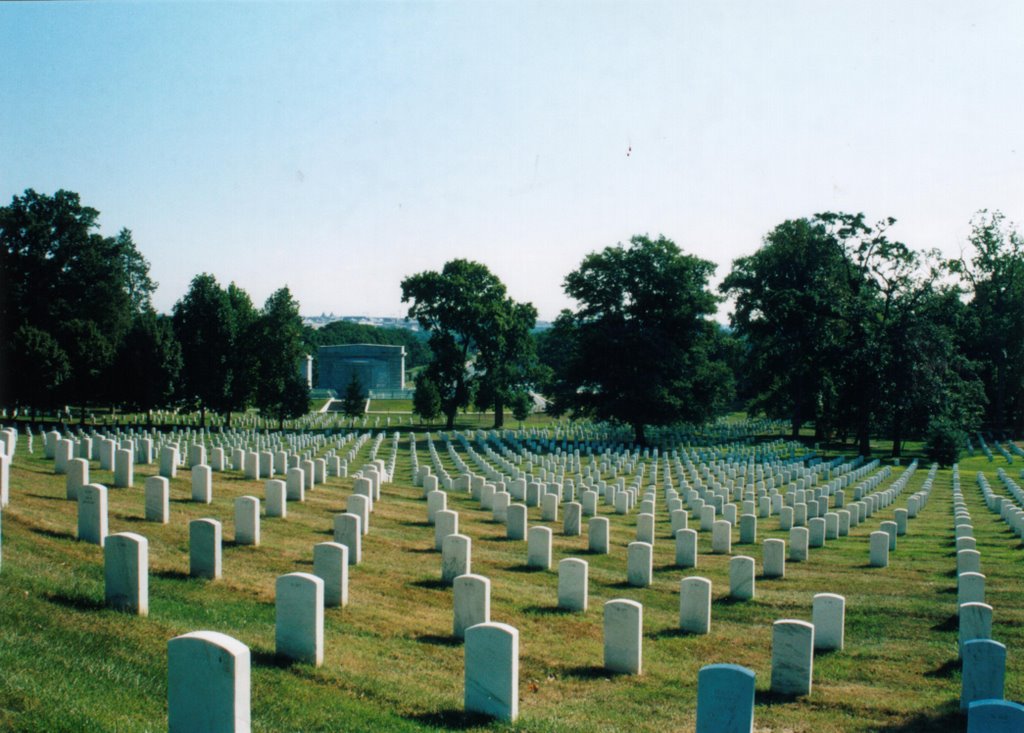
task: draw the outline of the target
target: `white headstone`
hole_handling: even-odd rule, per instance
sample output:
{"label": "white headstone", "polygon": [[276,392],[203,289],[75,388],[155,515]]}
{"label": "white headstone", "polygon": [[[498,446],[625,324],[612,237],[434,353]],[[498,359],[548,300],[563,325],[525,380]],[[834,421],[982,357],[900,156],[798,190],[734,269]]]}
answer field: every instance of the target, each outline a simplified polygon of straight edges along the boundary
{"label": "white headstone", "polygon": [[812,687],[814,634],[814,626],[808,622],[796,620],[780,620],[773,623],[771,691],[783,695],[809,695]]}
{"label": "white headstone", "polygon": [[334,521],[334,541],[348,547],[348,560],[350,565],[355,565],[361,563],[361,521],[358,515],[346,513],[335,514]]}
{"label": "white headstone", "polygon": [[441,579],[445,585],[451,585],[456,577],[471,574],[471,553],[472,545],[470,537],[459,534],[450,534],[443,539],[442,548]]}
{"label": "white headstone", "polygon": [[608,517],[592,517],[588,522],[588,547],[589,551],[595,554],[608,554],[610,550],[610,542],[609,533],[610,529]]}
{"label": "white headstone", "polygon": [[282,518],[287,516],[287,491],[285,482],[278,479],[268,479],[265,485],[266,513],[267,517],[273,517]]}
{"label": "white headstone", "polygon": [[225,733],[250,733],[250,655],[248,647],[233,638],[215,631],[197,631],[173,638],[168,643],[168,733],[195,733],[199,731],[219,731]]}
{"label": "white headstone", "polygon": [[604,667],[611,672],[627,674],[642,674],[642,643],[643,609],[640,603],[626,599],[615,599],[604,603]]}
{"label": "white headstone", "polygon": [[108,513],[107,488],[98,484],[87,484],[78,491],[78,539],[87,542],[103,546],[108,532]]}
{"label": "white headstone", "polygon": [[527,563],[528,567],[539,568],[549,571],[552,561],[552,534],[550,528],[537,526],[530,528],[528,532]]}
{"label": "white headstone", "polygon": [[222,525],[218,520],[205,518],[193,520],[189,523],[190,561],[190,576],[211,579],[217,579],[221,577],[222,565]]}
{"label": "white headstone", "polygon": [[566,610],[585,612],[588,607],[588,571],[589,567],[587,561],[576,558],[567,558],[560,561],[558,567],[558,607]]}
{"label": "white headstone", "polygon": [[748,600],[755,597],[755,562],[752,557],[744,556],[736,556],[731,559],[729,566],[730,590],[730,598],[738,600]]}
{"label": "white headstone", "polygon": [[314,545],[313,552],[313,573],[324,581],[324,605],[328,607],[347,606],[348,602],[348,547],[342,544],[334,542],[324,542]]}
{"label": "white headstone", "polygon": [[324,583],[322,579],[312,574],[297,572],[279,576],[276,581],[276,654],[318,667],[322,664],[324,649],[323,615],[324,601]]}
{"label": "white headstone", "polygon": [[105,599],[107,605],[113,608],[142,616],[148,616],[148,540],[143,536],[133,533],[126,532],[109,535],[106,539],[104,551]]}
{"label": "white headstone", "polygon": [[696,576],[692,576],[682,579],[680,586],[680,607],[679,628],[684,631],[697,634],[706,634],[710,632],[711,616],[711,601],[712,585],[709,579]]}
{"label": "white headstone", "polygon": [[645,542],[630,542],[627,548],[627,582],[630,586],[639,587],[649,587],[653,581],[653,546]]}
{"label": "white headstone", "polygon": [[715,664],[702,667],[698,673],[697,694],[696,733],[753,733],[755,686],[755,674],[750,670],[734,664]]}
{"label": "white headstone", "polygon": [[235,543],[241,545],[260,545],[260,504],[259,499],[253,496],[243,496],[235,499],[234,505],[235,513]]}
{"label": "white headstone", "polygon": [[465,635],[465,630],[472,626],[490,622],[490,582],[488,578],[479,575],[467,574],[456,578],[453,582],[453,635],[461,640]]}
{"label": "white headstone", "polygon": [[192,485],[191,489],[192,501],[200,503],[208,504],[212,503],[212,472],[210,467],[206,465],[194,465],[191,470],[191,481]]}
{"label": "white headstone", "polygon": [[840,595],[828,593],[820,593],[813,596],[812,615],[812,621],[814,628],[814,642],[816,650],[840,650],[844,649],[845,623],[845,598]]}
{"label": "white headstone", "polygon": [[169,505],[169,480],[161,476],[150,476],[145,480],[144,489],[145,519],[149,521],[167,524],[170,518]]}
{"label": "white headstone", "polygon": [[506,624],[496,623],[481,623],[468,628],[465,633],[464,703],[466,711],[485,714],[509,722],[515,721],[518,716],[519,637],[518,630]]}

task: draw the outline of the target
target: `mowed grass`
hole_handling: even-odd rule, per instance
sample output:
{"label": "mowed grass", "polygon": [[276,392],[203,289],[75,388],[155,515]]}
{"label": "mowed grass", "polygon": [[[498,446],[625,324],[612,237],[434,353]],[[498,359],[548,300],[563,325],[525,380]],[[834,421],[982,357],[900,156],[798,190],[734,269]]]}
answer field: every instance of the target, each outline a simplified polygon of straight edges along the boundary
{"label": "mowed grass", "polygon": [[[287,518],[263,520],[261,546],[234,546],[233,499],[243,495],[263,496],[263,482],[246,481],[233,471],[215,475],[213,505],[192,504],[187,470],[173,480],[170,525],[143,522],[143,481],[156,467],[137,465],[134,488],[109,490],[110,532],[137,531],[150,541],[150,616],[136,617],[104,609],[102,549],[76,540],[76,506],[65,497],[65,478],[52,474],[52,462],[27,453],[23,437],[11,472],[11,503],[3,514],[3,558],[0,578],[0,727],[22,731],[160,731],[166,729],[166,643],[178,634],[207,628],[229,634],[248,645],[252,653],[252,720],[256,731],[506,730],[552,731],[689,730],[694,726],[698,669],[716,661],[743,664],[757,673],[757,731],[963,731],[959,708],[954,547],[950,471],[939,472],[929,503],[901,540],[888,569],[867,568],[867,536],[923,483],[928,469],[922,465],[896,503],[824,548],[811,550],[810,562],[788,565],[785,580],[758,580],[756,600],[728,601],[728,557],[710,555],[710,534],[701,532],[699,567],[685,571],[673,567],[674,547],[660,488],[654,584],[642,590],[625,585],[626,546],[635,537],[635,516],[616,516],[602,503],[600,513],[611,518],[613,551],[605,557],[586,553],[587,538],[565,536],[554,522],[554,560],[579,556],[590,562],[590,611],[581,615],[556,609],[557,573],[526,569],[526,543],[505,540],[505,530],[466,495],[449,495],[449,507],[460,511],[460,531],[473,538],[472,569],[492,581],[492,618],[520,629],[520,720],[513,726],[463,714],[463,649],[451,636],[452,592],[439,584],[440,566],[420,489],[411,486],[408,439],[401,440],[395,482],[386,486],[363,542],[363,562],[350,570],[350,605],[325,610],[325,664],[320,668],[284,662],[274,656],[274,581],[282,573],[311,570],[313,544],[332,539],[332,515],[344,510],[351,479],[329,479],[302,503],[289,503]],[[996,463],[972,458],[961,463],[962,490],[974,520],[989,602],[994,606],[993,636],[1008,646],[1006,698],[1024,699],[1024,589],[1020,586],[1022,543],[984,505],[973,472],[984,469],[996,493],[1005,493],[995,476]],[[791,701],[769,694],[771,622],[784,618],[810,619],[812,596],[831,591],[847,597],[846,650],[815,657],[813,694]],[[631,598],[644,605],[644,672],[638,677],[608,675],[603,669],[602,603],[613,598]],[[188,578],[188,520],[204,517],[218,518],[224,526],[224,578],[213,582]],[[713,581],[712,629],[706,637],[678,633],[679,580],[686,575],[701,575]],[[759,521],[759,538],[786,537],[772,518]],[[752,555],[761,571],[760,545],[735,544],[732,553]],[[91,480],[111,486],[112,476],[91,464]],[[420,463],[429,460],[422,436],[418,441]],[[530,524],[539,522],[539,509],[530,509]],[[390,437],[381,445],[381,458],[390,451]],[[368,442],[353,465],[366,459]]]}

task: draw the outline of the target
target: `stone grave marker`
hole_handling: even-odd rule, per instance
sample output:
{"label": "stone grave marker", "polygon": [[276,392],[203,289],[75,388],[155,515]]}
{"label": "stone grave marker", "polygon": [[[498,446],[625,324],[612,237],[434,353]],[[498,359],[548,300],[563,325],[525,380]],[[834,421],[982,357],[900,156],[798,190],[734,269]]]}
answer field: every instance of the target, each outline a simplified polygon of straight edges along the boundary
{"label": "stone grave marker", "polygon": [[196,631],[173,638],[168,643],[168,733],[196,733],[200,731],[216,731],[226,733],[250,733],[250,651],[244,644],[222,633],[211,631]]}

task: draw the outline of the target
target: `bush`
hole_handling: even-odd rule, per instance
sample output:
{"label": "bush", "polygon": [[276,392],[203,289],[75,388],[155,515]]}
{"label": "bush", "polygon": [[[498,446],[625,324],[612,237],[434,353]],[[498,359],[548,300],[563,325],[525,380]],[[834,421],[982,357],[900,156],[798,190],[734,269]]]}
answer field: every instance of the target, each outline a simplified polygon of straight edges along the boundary
{"label": "bush", "polygon": [[958,462],[965,440],[965,433],[952,421],[947,418],[934,418],[929,424],[927,431],[925,443],[925,451],[928,458],[942,467],[948,467]]}

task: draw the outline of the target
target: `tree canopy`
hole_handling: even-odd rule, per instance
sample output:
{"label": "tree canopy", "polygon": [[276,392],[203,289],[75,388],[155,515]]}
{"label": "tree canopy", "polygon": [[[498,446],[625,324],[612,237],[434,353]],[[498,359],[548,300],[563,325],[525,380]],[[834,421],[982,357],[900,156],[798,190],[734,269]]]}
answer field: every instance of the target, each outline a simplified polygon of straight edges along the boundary
{"label": "tree canopy", "polygon": [[714,269],[713,263],[682,252],[675,243],[663,237],[634,236],[628,245],[619,244],[586,256],[579,268],[565,278],[564,291],[579,304],[575,311],[564,311],[557,319],[550,337],[561,344],[563,359],[553,385],[556,412],[623,422],[633,427],[637,442],[644,443],[646,425],[664,425],[682,421],[703,422],[722,409],[730,398],[733,386],[732,375],[721,355],[721,332],[710,318],[716,311],[717,298],[707,286]]}

